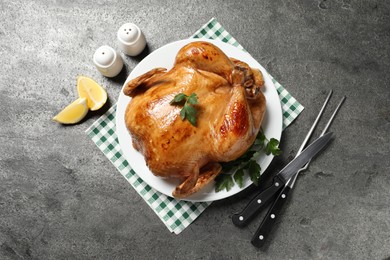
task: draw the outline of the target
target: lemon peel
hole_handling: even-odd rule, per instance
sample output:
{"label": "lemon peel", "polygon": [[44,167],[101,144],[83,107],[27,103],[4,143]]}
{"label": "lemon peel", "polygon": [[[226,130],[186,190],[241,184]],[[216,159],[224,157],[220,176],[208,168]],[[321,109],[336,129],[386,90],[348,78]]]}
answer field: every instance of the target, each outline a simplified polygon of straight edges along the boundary
{"label": "lemon peel", "polygon": [[106,102],[107,100],[107,93],[104,88],[100,86],[97,82],[90,78],[86,76],[78,76],[77,81],[77,88],[78,94],[80,98],[86,98],[87,100],[87,105],[90,110],[93,111],[100,109]]}
{"label": "lemon peel", "polygon": [[79,122],[85,117],[89,110],[87,106],[87,102],[86,98],[79,98],[66,107],[55,116],[54,115],[53,120],[59,123],[64,124],[74,124]]}

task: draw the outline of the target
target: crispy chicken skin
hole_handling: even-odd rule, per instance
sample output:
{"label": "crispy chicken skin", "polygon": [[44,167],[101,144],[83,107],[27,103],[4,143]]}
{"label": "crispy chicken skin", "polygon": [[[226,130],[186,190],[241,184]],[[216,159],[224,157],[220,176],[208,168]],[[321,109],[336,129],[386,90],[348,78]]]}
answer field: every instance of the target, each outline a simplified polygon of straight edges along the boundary
{"label": "crispy chicken skin", "polygon": [[[177,198],[184,198],[198,191],[214,179],[221,171],[220,162],[232,161],[242,155],[253,143],[261,125],[265,113],[266,101],[261,89],[264,84],[264,80],[260,71],[249,67],[246,63],[235,59],[230,59],[216,46],[207,42],[197,41],[186,45],[177,54],[173,68],[168,71],[163,68],[156,68],[128,82],[124,89],[124,93],[132,97],[125,112],[125,123],[132,137],[134,148],[143,154],[150,170],[155,176],[180,178],[184,181],[174,189],[172,195]],[[191,94],[197,93],[199,104],[195,106],[197,110],[197,125],[193,127],[187,119],[183,121],[180,117],[181,106],[171,105],[170,101],[179,93]]]}

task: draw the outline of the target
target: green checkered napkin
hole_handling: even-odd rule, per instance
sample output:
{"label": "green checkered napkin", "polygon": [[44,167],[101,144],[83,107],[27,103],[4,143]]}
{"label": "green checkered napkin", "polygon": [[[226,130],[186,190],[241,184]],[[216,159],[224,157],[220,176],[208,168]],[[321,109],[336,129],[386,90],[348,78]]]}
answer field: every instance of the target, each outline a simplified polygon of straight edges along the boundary
{"label": "green checkered napkin", "polygon": [[[149,186],[134,172],[124,157],[121,151],[115,129],[116,104],[90,126],[86,131],[87,134],[98,147],[140,195],[159,217],[171,232],[178,234],[182,231],[198,217],[211,203],[202,202],[198,203],[179,201],[173,198],[160,193]],[[280,98],[283,114],[283,128],[287,127],[299,114],[303,110],[303,106],[294,99],[276,80],[271,77],[275,85]],[[199,38],[218,39],[233,45],[243,50],[242,46],[213,18],[193,35],[192,38]]]}

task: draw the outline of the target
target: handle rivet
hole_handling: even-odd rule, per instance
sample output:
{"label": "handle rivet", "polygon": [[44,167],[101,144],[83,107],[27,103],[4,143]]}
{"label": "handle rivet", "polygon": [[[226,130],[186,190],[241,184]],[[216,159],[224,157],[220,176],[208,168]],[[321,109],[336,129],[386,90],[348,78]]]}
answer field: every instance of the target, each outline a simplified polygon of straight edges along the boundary
{"label": "handle rivet", "polygon": [[263,235],[260,235],[259,238],[261,240],[263,240],[264,239]]}
{"label": "handle rivet", "polygon": [[287,195],[283,194],[281,196],[283,199],[287,197],[285,196]]}
{"label": "handle rivet", "polygon": [[278,181],[277,183],[276,181],[275,186],[278,187],[279,185]]}
{"label": "handle rivet", "polygon": [[243,216],[240,216],[239,219],[241,221],[243,221],[244,217],[243,219]]}
{"label": "handle rivet", "polygon": [[273,214],[272,213],[270,217],[273,219],[275,218],[275,215]]}
{"label": "handle rivet", "polygon": [[257,202],[259,204],[261,204],[262,200],[261,202],[261,199],[258,199]]}

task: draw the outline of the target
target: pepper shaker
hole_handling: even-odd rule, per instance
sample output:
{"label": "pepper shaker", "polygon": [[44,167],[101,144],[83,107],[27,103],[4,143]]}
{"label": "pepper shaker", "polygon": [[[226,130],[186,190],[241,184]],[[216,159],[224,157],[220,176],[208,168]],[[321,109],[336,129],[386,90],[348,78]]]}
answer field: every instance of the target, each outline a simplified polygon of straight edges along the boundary
{"label": "pepper shaker", "polygon": [[140,54],[144,49],[146,45],[146,41],[145,37],[143,33],[140,29],[139,27],[132,23],[126,23],[121,26],[118,31],[117,34],[118,43],[121,50],[126,54],[130,56],[136,56]]}
{"label": "pepper shaker", "polygon": [[93,61],[95,65],[101,74],[107,77],[113,77],[117,76],[122,69],[123,67],[123,61],[120,55],[112,48],[109,46],[106,45],[99,47],[95,52],[93,56]]}

